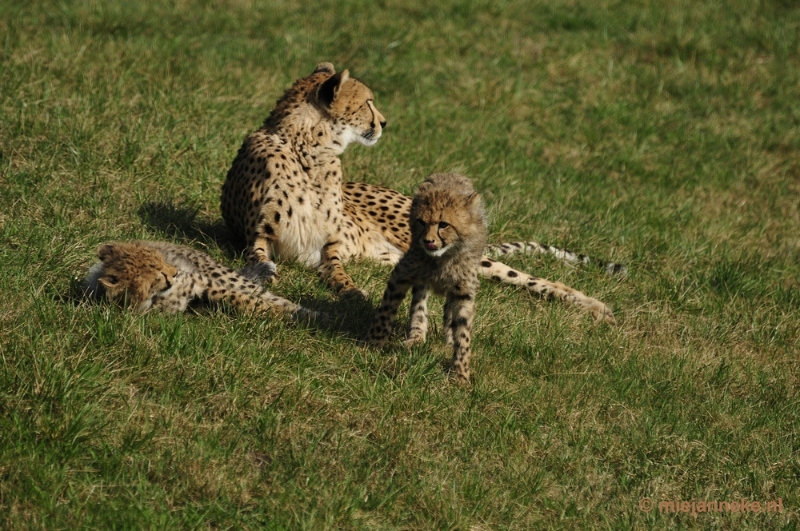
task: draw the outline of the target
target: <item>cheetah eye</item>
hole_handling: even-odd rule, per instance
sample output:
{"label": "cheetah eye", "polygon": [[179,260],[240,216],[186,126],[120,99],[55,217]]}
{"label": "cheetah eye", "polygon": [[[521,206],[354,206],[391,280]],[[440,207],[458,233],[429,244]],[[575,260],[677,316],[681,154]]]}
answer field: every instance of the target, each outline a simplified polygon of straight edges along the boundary
{"label": "cheetah eye", "polygon": [[445,229],[449,227],[450,225],[449,223],[442,221],[438,223],[440,229]]}
{"label": "cheetah eye", "polygon": [[162,277],[163,275],[166,286],[166,289],[169,289],[172,285],[169,278],[166,274],[162,272]]}

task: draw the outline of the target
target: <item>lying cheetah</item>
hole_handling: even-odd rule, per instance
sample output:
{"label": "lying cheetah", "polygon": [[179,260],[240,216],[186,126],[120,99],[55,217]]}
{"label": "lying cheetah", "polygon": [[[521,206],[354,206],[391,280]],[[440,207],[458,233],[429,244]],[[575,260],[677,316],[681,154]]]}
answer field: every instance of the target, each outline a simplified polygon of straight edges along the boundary
{"label": "lying cheetah", "polygon": [[433,174],[420,185],[413,199],[410,216],[412,228],[412,245],[393,270],[382,299],[382,303],[369,334],[368,343],[375,348],[382,347],[391,331],[391,322],[408,290],[412,290],[411,314],[407,342],[408,346],[425,341],[428,327],[427,300],[431,289],[439,295],[446,295],[443,324],[447,344],[453,347],[453,372],[457,379],[465,382],[469,380],[469,362],[475,297],[479,283],[478,274],[479,262],[486,243],[486,221],[480,198],[466,177],[456,174]]}
{"label": "lying cheetah", "polygon": [[97,254],[101,262],[91,268],[84,283],[85,291],[92,296],[104,296],[109,300],[122,303],[141,312],[154,308],[161,309],[169,313],[184,312],[192,301],[225,302],[241,311],[253,313],[292,314],[297,320],[310,321],[321,319],[321,315],[270,293],[243,276],[217,262],[204,253],[188,247],[162,242],[131,241],[107,243],[98,247]]}
{"label": "lying cheetah", "polygon": [[[411,236],[408,220],[411,198],[391,189],[363,183],[342,183],[340,155],[351,142],[372,146],[380,137],[387,122],[375,107],[371,90],[344,70],[337,75],[331,63],[320,63],[311,75],[295,82],[278,101],[275,108],[261,127],[245,139],[228,173],[222,189],[221,210],[228,227],[247,242],[248,276],[268,275],[274,270],[273,255],[296,260],[316,270],[338,294],[361,293],[343,268],[343,263],[354,258],[371,258],[394,266],[409,248]],[[562,284],[536,278],[513,269],[485,255],[480,262],[480,275],[523,287],[541,296],[570,300],[599,319],[613,322],[613,314],[606,305]]]}

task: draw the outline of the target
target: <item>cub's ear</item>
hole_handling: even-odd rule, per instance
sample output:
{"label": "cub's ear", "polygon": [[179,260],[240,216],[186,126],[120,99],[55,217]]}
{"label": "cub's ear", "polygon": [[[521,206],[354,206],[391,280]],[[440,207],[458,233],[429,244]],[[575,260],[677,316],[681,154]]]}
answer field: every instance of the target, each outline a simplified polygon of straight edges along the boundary
{"label": "cub's ear", "polygon": [[115,248],[113,244],[106,243],[99,246],[97,250],[97,255],[100,260],[105,262],[109,258],[115,254]]}
{"label": "cub's ear", "polygon": [[479,192],[474,192],[466,198],[466,205],[471,208],[480,207],[481,199]]}
{"label": "cub's ear", "polygon": [[98,282],[106,288],[108,289],[112,289],[119,283],[119,279],[115,276],[111,275],[106,275],[108,276],[103,276],[98,279]]}
{"label": "cub's ear", "polygon": [[322,62],[318,64],[312,74],[322,73],[326,73],[335,74],[335,70],[333,64],[329,62]]}
{"label": "cub's ear", "polygon": [[323,83],[320,86],[318,90],[318,98],[325,106],[330,106],[336,98],[341,88],[349,79],[349,71],[346,69],[341,72],[334,75]]}
{"label": "cub's ear", "polygon": [[423,192],[427,190],[433,186],[433,184],[430,180],[426,180],[421,183],[417,188],[417,193]]}

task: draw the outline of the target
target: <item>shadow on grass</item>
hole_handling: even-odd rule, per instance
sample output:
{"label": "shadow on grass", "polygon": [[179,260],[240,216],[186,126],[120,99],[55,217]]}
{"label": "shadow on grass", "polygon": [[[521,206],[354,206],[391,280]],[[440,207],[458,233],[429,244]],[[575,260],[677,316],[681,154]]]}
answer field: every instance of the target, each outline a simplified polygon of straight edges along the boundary
{"label": "shadow on grass", "polygon": [[87,291],[84,282],[84,276],[71,279],[67,288],[62,291],[54,291],[50,293],[50,298],[56,303],[76,307],[86,301],[96,300],[95,296]]}
{"label": "shadow on grass", "polygon": [[368,332],[374,316],[374,309],[371,302],[358,296],[349,296],[331,300],[325,300],[303,297],[297,302],[303,306],[312,310],[326,314],[330,318],[328,323],[315,323],[313,327],[335,334],[343,336],[353,341],[359,342],[365,338]]}
{"label": "shadow on grass", "polygon": [[218,219],[212,222],[197,219],[199,207],[188,205],[176,205],[170,202],[160,201],[144,203],[138,210],[137,214],[143,223],[155,232],[173,239],[181,240],[185,242],[198,241],[208,245],[214,245],[220,248],[231,258],[237,257],[245,247],[244,242],[229,230],[222,219]]}

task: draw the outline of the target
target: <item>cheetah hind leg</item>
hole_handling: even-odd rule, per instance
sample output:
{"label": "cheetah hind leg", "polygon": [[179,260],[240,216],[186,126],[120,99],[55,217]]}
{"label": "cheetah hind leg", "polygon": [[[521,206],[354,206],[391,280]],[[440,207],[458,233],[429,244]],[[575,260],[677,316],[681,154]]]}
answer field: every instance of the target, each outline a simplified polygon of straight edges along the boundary
{"label": "cheetah hind leg", "polygon": [[611,324],[616,322],[611,309],[600,301],[584,294],[559,282],[554,282],[539,278],[514,269],[500,262],[485,256],[481,258],[479,273],[494,280],[523,287],[543,298],[548,300],[559,299],[569,304],[574,305],[589,313],[598,321],[604,321]]}

